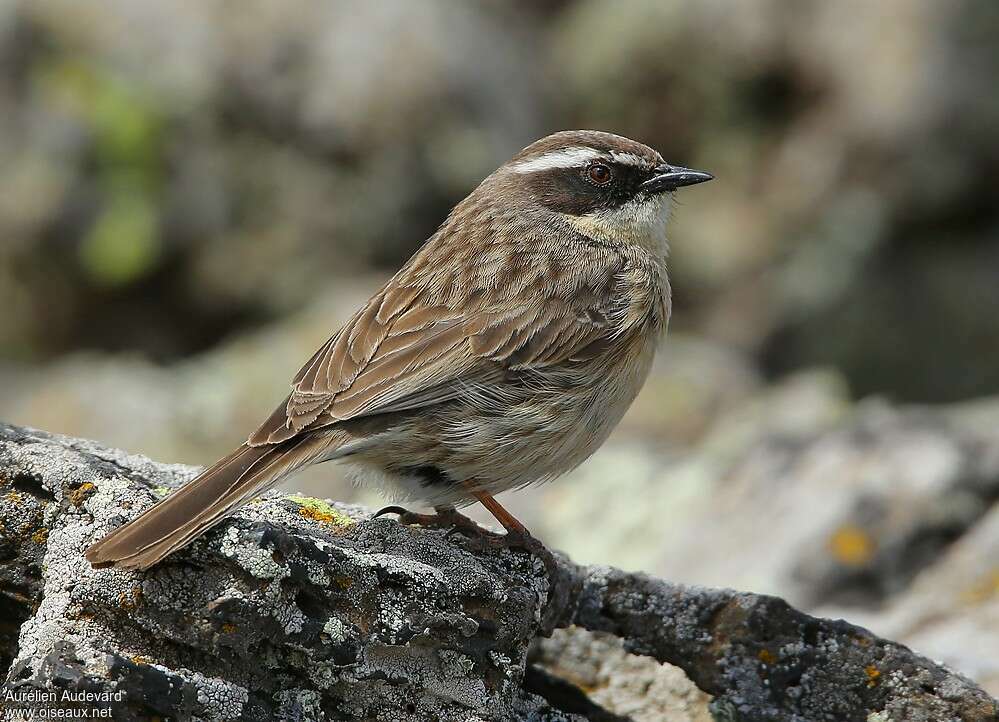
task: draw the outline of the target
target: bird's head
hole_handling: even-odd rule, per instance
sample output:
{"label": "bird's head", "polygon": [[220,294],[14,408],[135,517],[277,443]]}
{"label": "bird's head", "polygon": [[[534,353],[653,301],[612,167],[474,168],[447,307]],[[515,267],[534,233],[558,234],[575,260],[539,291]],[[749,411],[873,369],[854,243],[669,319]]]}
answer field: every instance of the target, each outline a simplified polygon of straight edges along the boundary
{"label": "bird's head", "polygon": [[574,229],[591,238],[607,242],[637,244],[653,250],[665,250],[665,226],[669,214],[671,197],[677,188],[712,180],[711,174],[666,163],[658,152],[643,144],[614,134],[596,131],[564,131],[545,137],[528,146],[500,168],[491,178],[505,195],[559,217]]}

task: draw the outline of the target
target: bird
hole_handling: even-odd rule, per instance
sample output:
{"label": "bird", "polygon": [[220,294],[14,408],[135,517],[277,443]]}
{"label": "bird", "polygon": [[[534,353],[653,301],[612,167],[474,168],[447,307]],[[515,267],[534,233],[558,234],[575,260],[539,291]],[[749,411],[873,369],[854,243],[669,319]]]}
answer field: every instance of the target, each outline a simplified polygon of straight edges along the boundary
{"label": "bird", "polygon": [[[377,515],[393,513],[405,524],[448,527],[492,544],[550,554],[494,497],[501,492],[555,479],[579,465],[603,444],[643,386],[670,319],[671,306],[666,229],[676,189],[712,180],[712,174],[668,163],[650,146],[606,131],[557,131],[525,147],[472,190],[396,274],[323,343],[292,380],[289,396],[240,446],[175,491],[86,549],[92,565],[144,570],[187,545],[256,496],[303,467],[338,459],[402,500],[423,502],[435,513],[417,513],[400,506],[385,507]],[[457,510],[478,500],[505,529],[505,535],[486,530]]]}

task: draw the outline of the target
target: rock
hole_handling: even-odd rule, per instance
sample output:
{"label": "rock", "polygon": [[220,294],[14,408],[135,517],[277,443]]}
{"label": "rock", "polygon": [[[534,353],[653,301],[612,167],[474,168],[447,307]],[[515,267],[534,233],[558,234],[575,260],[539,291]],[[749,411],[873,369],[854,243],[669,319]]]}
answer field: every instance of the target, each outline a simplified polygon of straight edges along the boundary
{"label": "rock", "polygon": [[[102,709],[122,720],[168,717],[184,720],[361,719],[578,721],[641,718],[643,699],[628,671],[641,668],[649,680],[672,676],[673,682],[656,688],[663,701],[704,721],[707,698],[651,662],[674,664],[712,699],[712,714],[745,721],[817,719],[826,712],[851,720],[864,710],[886,711],[895,722],[958,717],[969,722],[996,720],[996,703],[970,681],[902,647],[849,624],[807,617],[779,599],[725,590],[690,588],[606,567],[583,567],[561,560],[563,604],[554,606],[555,622],[617,637],[619,649],[604,636],[587,640],[574,630],[529,652],[552,608],[543,563],[520,551],[473,552],[441,531],[409,528],[387,519],[374,519],[361,507],[269,492],[184,550],[144,573],[90,567],[81,555],[88,544],[197,473],[192,467],[159,464],[90,442],[0,424],[0,473],[5,564],[0,590],[10,624],[0,639],[9,664],[4,691],[7,706],[41,714],[56,708]],[[581,685],[600,677],[605,693],[587,697]],[[624,652],[649,659],[631,665]]]}
{"label": "rock", "polygon": [[[245,508],[233,521],[198,542],[186,553],[146,574],[90,567],[80,555],[86,545],[195,473],[193,468],[163,466],[94,445],[5,427],[0,446],[5,480],[24,489],[6,492],[5,538],[22,539],[24,565],[38,560],[37,545],[45,549],[42,564],[33,567],[38,582],[24,590],[19,647],[8,677],[9,688],[23,695],[33,688],[128,692],[127,699],[111,701],[116,719],[168,716],[207,719],[471,719],[469,709],[489,719],[513,718],[515,711],[540,715],[545,704],[524,692],[519,683],[528,646],[536,630],[546,589],[529,556],[513,553],[474,556],[434,534],[414,531],[387,519],[367,520],[366,510],[271,494]],[[45,528],[43,545],[35,542]]]}
{"label": "rock", "polygon": [[991,693],[999,688],[999,662],[995,650],[999,648],[999,564],[999,508],[993,507],[979,523],[950,547],[934,564],[922,570],[909,587],[889,605],[866,614],[851,611],[864,625],[895,638],[901,638],[930,656],[973,676]]}
{"label": "rock", "polygon": [[569,480],[510,496],[510,508],[545,514],[532,528],[581,562],[613,564],[689,584],[724,585],[779,596],[815,616],[848,618],[884,636],[916,648],[976,679],[991,694],[999,693],[998,635],[999,595],[999,520],[995,503],[999,490],[999,398],[944,406],[899,406],[875,399],[851,405],[828,376],[798,375],[725,412],[702,442],[688,452],[609,444]]}
{"label": "rock", "polygon": [[[701,443],[689,451],[655,455],[632,447],[628,463],[634,473],[623,474],[624,454],[619,448],[608,461],[598,456],[580,471],[580,484],[551,493],[569,495],[561,521],[567,536],[598,524],[597,508],[629,508],[630,520],[600,533],[622,549],[631,544],[630,557],[620,556],[619,563],[645,568],[667,578],[705,585],[731,584],[739,588],[781,596],[811,611],[871,609],[888,604],[927,568],[942,563],[949,547],[982,522],[999,494],[999,399],[949,406],[896,406],[875,398],[854,406],[826,390],[820,376],[797,376],[724,415]],[[574,553],[587,552],[586,561],[597,561],[589,546],[573,546]],[[641,529],[641,544],[627,534],[627,528]]]}
{"label": "rock", "polygon": [[657,722],[665,719],[671,722],[712,722],[709,708],[710,696],[699,690],[677,667],[657,663],[654,659],[630,654],[625,650],[621,639],[607,634],[589,632],[578,627],[556,630],[550,639],[537,639],[530,658],[532,664],[587,691],[589,697],[601,706],[635,722]]}
{"label": "rock", "polygon": [[806,616],[776,597],[676,585],[639,574],[629,574],[609,567],[591,567],[582,572],[582,587],[571,621],[577,626],[621,637],[625,650],[679,666],[700,689],[715,696],[710,706],[714,718],[742,722],[867,719],[878,712],[894,722],[919,722],[949,719],[993,721],[999,719],[998,703],[965,678],[918,655],[901,645],[878,638],[867,631],[841,620],[835,621]]}

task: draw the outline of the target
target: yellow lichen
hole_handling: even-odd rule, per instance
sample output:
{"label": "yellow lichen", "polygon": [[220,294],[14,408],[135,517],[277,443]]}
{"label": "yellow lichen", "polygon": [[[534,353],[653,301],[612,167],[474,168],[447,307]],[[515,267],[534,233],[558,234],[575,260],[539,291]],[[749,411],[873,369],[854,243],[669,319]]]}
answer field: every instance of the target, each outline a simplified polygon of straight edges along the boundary
{"label": "yellow lichen", "polygon": [[829,539],[828,546],[834,558],[841,563],[850,566],[859,566],[869,562],[875,552],[875,542],[865,531],[854,525],[844,525],[836,530]]}
{"label": "yellow lichen", "polygon": [[289,496],[288,498],[299,506],[299,514],[304,517],[331,526],[343,528],[356,523],[353,519],[334,508],[324,501],[316,498],[297,496]]}
{"label": "yellow lichen", "polygon": [[11,491],[6,494],[4,498],[8,501],[12,503],[17,504],[23,501],[24,495],[16,491]]}
{"label": "yellow lichen", "polygon": [[84,502],[96,489],[95,485],[90,482],[85,482],[76,489],[70,493],[69,497],[70,501],[74,506],[78,507],[82,506]]}
{"label": "yellow lichen", "polygon": [[48,534],[48,529],[44,528],[40,528],[31,535],[31,539],[34,543],[39,544],[44,544],[47,542]]}
{"label": "yellow lichen", "polygon": [[134,587],[128,592],[124,592],[119,595],[118,600],[119,606],[126,611],[131,611],[137,608],[140,604],[142,600],[142,592],[141,587]]}
{"label": "yellow lichen", "polygon": [[868,679],[867,685],[869,688],[873,688],[878,684],[881,673],[874,665],[868,665],[865,669],[865,673]]}
{"label": "yellow lichen", "polygon": [[758,658],[762,663],[766,665],[771,666],[775,664],[777,660],[776,656],[770,651],[764,648],[758,652]]}
{"label": "yellow lichen", "polygon": [[232,623],[227,622],[222,624],[221,628],[223,633],[227,634],[231,634],[237,631],[237,626]]}

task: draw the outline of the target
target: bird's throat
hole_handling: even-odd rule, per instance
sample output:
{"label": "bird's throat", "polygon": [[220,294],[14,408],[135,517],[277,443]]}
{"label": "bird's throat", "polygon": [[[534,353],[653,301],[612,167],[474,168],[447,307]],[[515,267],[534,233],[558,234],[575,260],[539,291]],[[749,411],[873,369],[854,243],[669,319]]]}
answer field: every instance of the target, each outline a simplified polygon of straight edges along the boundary
{"label": "bird's throat", "polygon": [[668,252],[666,228],[671,206],[670,198],[667,193],[642,199],[636,199],[614,209],[604,209],[580,216],[562,214],[564,219],[573,229],[590,238],[614,245],[628,245],[640,247],[656,257],[664,259]]}

